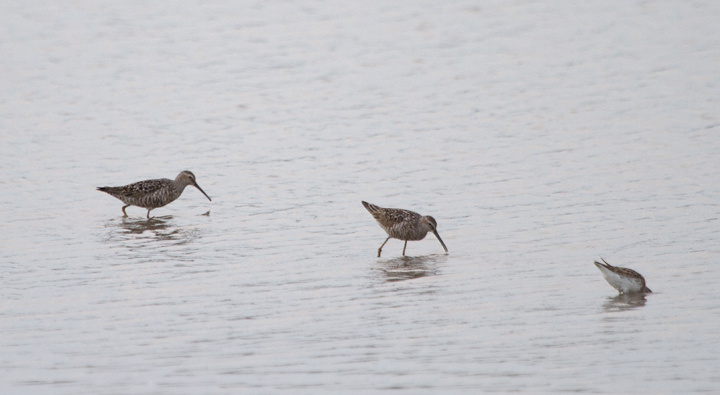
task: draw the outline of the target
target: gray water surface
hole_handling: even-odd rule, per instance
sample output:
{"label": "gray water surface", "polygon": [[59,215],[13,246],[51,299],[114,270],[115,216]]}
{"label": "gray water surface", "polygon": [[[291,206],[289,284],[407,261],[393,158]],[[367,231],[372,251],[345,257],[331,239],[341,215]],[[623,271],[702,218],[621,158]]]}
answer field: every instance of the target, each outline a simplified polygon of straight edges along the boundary
{"label": "gray water surface", "polygon": [[[585,393],[720,393],[719,199],[720,195],[720,3],[699,1],[626,2],[429,1],[357,2],[54,2],[10,0],[0,4],[0,351],[0,392],[4,394],[61,394],[372,393],[580,392]],[[153,178],[172,178],[188,168],[213,201],[192,188],[146,221],[145,210],[131,206],[123,219],[121,202],[94,189]],[[435,217],[449,255],[433,236],[409,244],[403,258],[401,241],[389,240],[380,259],[375,256],[386,235],[359,203],[362,199],[383,207],[402,207]],[[618,297],[591,262],[600,258],[642,272],[654,294]]]}

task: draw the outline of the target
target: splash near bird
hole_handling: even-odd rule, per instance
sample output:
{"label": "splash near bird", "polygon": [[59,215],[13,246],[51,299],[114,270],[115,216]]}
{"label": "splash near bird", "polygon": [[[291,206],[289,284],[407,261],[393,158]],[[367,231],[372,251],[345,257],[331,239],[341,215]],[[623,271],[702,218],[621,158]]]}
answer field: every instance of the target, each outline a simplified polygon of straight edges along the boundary
{"label": "splash near bird", "polygon": [[653,293],[650,289],[646,287],[646,283],[644,277],[637,272],[631,269],[613,266],[609,264],[601,258],[604,264],[596,261],[594,262],[595,266],[599,269],[606,280],[611,286],[618,290],[620,294],[637,293]]}
{"label": "splash near bird", "polygon": [[382,208],[366,202],[362,200],[362,203],[388,235],[388,237],[378,250],[378,257],[380,257],[382,249],[390,238],[394,238],[406,241],[402,253],[404,257],[407,244],[407,241],[415,241],[424,239],[428,232],[432,232],[437,238],[447,253],[448,250],[437,231],[437,222],[432,216],[424,216],[409,210],[389,208]]}
{"label": "splash near bird", "polygon": [[195,187],[207,197],[211,201],[211,199],[200,187],[197,183],[194,174],[187,170],[179,173],[175,180],[165,179],[155,179],[142,181],[119,187],[98,187],[97,190],[105,192],[127,204],[121,208],[126,218],[127,216],[125,209],[131,205],[145,208],[148,210],[147,215],[148,220],[151,209],[162,207],[172,202],[181,196],[186,186],[191,185]]}

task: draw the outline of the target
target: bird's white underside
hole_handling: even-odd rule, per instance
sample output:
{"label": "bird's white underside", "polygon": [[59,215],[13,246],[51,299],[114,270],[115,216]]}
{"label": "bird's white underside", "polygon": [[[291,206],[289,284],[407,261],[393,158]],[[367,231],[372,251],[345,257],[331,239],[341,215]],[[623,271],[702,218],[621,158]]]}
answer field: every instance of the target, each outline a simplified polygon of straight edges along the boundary
{"label": "bird's white underside", "polygon": [[613,272],[602,266],[597,266],[600,270],[602,274],[608,283],[617,290],[622,293],[634,293],[641,292],[643,288],[641,282],[633,278],[628,277],[619,275]]}

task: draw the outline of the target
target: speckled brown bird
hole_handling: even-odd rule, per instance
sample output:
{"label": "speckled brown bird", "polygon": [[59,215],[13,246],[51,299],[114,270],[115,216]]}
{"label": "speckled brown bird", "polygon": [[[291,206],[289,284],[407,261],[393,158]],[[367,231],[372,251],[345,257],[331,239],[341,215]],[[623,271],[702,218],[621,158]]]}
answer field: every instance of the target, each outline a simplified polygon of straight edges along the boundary
{"label": "speckled brown bird", "polygon": [[424,216],[412,211],[401,209],[379,207],[369,203],[362,201],[363,205],[372,215],[389,236],[377,251],[380,258],[382,249],[390,238],[394,238],[406,241],[402,253],[404,257],[407,244],[407,241],[415,241],[424,239],[428,232],[432,232],[437,238],[442,245],[445,251],[448,252],[447,248],[437,232],[437,222],[432,216]]}
{"label": "speckled brown bird", "polygon": [[613,266],[609,264],[601,258],[604,264],[596,261],[594,262],[595,266],[599,269],[606,280],[611,286],[618,290],[620,294],[633,293],[653,293],[650,289],[646,287],[646,283],[644,277],[637,272],[631,269]]}
{"label": "speckled brown bird", "polygon": [[127,204],[121,208],[126,218],[127,216],[125,209],[131,205],[141,207],[148,209],[147,216],[148,220],[151,209],[165,206],[180,197],[186,186],[191,185],[195,187],[207,197],[211,202],[211,199],[198,185],[192,172],[187,170],[180,172],[174,180],[166,179],[155,179],[142,181],[119,187],[98,187],[97,190],[105,192]]}

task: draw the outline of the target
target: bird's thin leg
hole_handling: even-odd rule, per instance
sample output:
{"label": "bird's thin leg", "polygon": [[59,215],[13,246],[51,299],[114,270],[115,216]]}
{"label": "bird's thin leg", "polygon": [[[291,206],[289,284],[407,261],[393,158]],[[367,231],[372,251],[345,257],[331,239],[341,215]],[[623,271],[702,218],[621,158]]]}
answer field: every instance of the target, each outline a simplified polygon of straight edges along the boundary
{"label": "bird's thin leg", "polygon": [[129,217],[128,216],[126,213],[125,209],[131,205],[129,204],[124,206],[123,205],[122,210],[123,212],[125,217]]}
{"label": "bird's thin leg", "polygon": [[405,240],[405,242],[402,255],[405,256],[405,252],[407,244],[407,240]]}
{"label": "bird's thin leg", "polygon": [[149,215],[151,210],[152,209],[148,209],[147,215],[147,219],[150,219]]}
{"label": "bird's thin leg", "polygon": [[383,247],[390,238],[391,237],[388,237],[383,244],[382,244],[378,250],[378,257],[382,256],[381,255],[381,251]]}

